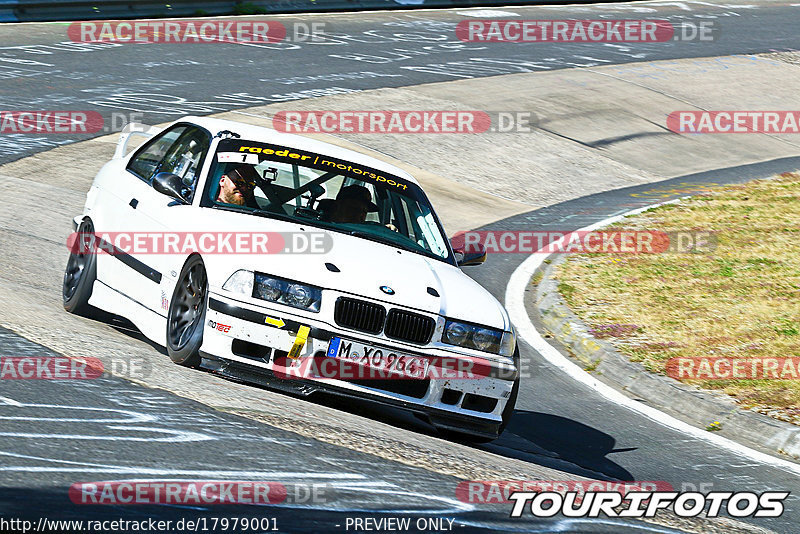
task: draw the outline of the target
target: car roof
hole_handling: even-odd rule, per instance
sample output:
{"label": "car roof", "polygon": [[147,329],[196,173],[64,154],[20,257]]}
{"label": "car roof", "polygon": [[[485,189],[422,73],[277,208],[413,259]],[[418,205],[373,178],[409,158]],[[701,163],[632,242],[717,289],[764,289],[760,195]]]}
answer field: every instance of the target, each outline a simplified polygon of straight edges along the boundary
{"label": "car roof", "polygon": [[420,185],[411,174],[397,167],[367,155],[321,141],[298,135],[281,132],[270,128],[248,124],[230,120],[205,117],[187,116],[174,122],[187,122],[195,124],[208,130],[214,135],[223,130],[229,130],[240,135],[243,140],[272,143],[326,155],[377,169],[403,178],[417,185]]}

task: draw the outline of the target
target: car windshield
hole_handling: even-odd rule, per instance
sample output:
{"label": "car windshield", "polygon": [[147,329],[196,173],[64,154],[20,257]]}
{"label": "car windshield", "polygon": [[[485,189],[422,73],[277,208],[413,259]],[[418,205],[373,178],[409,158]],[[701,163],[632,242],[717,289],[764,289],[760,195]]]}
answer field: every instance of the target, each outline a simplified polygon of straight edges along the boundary
{"label": "car windshield", "polygon": [[219,142],[207,187],[207,197],[213,207],[246,211],[259,216],[268,216],[321,227],[390,245],[446,261],[450,255],[442,230],[425,195],[417,185],[407,180],[376,169],[331,157],[282,146],[235,139],[224,139]]}

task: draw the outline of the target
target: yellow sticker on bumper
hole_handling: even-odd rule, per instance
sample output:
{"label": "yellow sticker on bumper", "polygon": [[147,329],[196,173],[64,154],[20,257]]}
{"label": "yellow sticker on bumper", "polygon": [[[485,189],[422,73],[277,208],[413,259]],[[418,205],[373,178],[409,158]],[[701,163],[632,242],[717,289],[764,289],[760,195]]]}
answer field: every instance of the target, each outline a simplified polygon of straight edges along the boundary
{"label": "yellow sticker on bumper", "polygon": [[300,352],[303,348],[307,340],[308,335],[310,331],[310,328],[306,326],[301,326],[298,330],[295,340],[288,354],[288,358],[293,359],[299,358]]}
{"label": "yellow sticker on bumper", "polygon": [[278,328],[282,328],[285,324],[284,320],[280,318],[274,318],[266,315],[265,319],[265,323]]}

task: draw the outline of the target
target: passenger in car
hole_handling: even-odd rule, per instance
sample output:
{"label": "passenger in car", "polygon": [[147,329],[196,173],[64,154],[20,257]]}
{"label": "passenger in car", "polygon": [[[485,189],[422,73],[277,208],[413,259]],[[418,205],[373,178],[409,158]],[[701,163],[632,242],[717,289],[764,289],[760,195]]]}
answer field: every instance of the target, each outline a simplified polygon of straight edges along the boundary
{"label": "passenger in car", "polygon": [[357,184],[354,184],[341,188],[336,197],[336,200],[329,218],[332,222],[345,223],[361,223],[365,222],[368,212],[378,212],[378,206],[372,202],[372,197],[370,191],[365,187]]}

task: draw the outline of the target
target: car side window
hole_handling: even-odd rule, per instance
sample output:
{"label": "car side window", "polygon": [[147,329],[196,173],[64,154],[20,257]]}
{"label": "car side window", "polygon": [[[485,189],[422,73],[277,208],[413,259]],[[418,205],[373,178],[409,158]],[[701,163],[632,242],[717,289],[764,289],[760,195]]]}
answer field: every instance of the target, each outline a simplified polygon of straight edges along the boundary
{"label": "car side window", "polygon": [[180,136],[177,140],[168,150],[156,170],[157,173],[166,172],[179,176],[185,186],[193,192],[196,184],[196,179],[208,150],[210,143],[210,137],[208,133],[198,128],[190,128]]}
{"label": "car side window", "polygon": [[178,126],[162,133],[150,141],[132,157],[128,164],[127,169],[143,180],[149,183],[167,152],[180,136],[187,130],[187,126]]}

